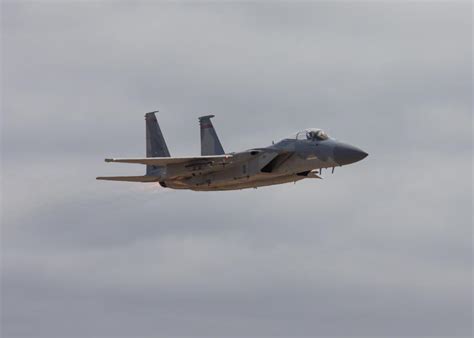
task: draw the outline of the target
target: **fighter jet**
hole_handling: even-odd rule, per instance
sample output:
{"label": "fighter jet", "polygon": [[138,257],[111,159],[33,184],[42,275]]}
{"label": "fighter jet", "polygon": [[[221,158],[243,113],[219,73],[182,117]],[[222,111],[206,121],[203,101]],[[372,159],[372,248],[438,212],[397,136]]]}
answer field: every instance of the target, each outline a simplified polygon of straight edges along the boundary
{"label": "fighter jet", "polygon": [[162,187],[176,189],[187,189],[197,191],[214,191],[247,189],[299,181],[304,179],[311,178],[321,179],[322,168],[332,168],[333,173],[335,167],[342,166],[357,162],[368,156],[366,152],[354,146],[340,142],[330,137],[322,129],[310,128],[296,133],[266,147],[249,149],[244,151],[226,153],[223,148],[211,121],[214,115],[199,116],[201,144],[201,156],[185,157],[171,157],[154,111],[145,115],[146,127],[146,158],[106,158],[105,162],[141,164],[146,166],[146,173],[142,176],[126,176],[96,177],[100,180],[152,183],[157,181]]}

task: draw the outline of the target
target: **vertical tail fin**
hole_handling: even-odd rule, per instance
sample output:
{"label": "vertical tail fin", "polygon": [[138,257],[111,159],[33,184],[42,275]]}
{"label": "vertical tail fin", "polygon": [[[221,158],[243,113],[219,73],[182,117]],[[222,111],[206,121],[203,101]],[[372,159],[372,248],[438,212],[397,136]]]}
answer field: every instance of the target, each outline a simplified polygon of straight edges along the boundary
{"label": "vertical tail fin", "polygon": [[225,154],[224,150],[220,142],[216,132],[211,121],[214,115],[209,115],[205,116],[199,117],[200,128],[201,142],[201,156],[212,155],[220,155]]}
{"label": "vertical tail fin", "polygon": [[[170,157],[170,154],[162,133],[154,112],[150,112],[145,115],[146,127],[146,157]],[[146,170],[147,174],[156,169],[156,166],[147,165]]]}

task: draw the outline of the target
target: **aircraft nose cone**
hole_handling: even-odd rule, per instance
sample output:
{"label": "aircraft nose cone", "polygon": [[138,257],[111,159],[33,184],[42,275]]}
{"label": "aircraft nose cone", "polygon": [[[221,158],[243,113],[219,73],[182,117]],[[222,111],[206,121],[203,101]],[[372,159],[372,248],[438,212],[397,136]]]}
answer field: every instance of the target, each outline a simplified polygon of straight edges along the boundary
{"label": "aircraft nose cone", "polygon": [[334,152],[334,159],[340,166],[345,165],[360,161],[361,160],[368,156],[368,154],[362,150],[356,147],[346,144],[342,144],[335,145]]}

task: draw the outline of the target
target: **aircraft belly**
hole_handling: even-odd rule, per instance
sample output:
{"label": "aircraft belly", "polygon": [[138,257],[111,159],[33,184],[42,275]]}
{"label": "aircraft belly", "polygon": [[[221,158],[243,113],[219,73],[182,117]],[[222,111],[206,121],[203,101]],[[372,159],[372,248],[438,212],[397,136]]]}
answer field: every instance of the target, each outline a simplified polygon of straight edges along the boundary
{"label": "aircraft belly", "polygon": [[289,175],[287,176],[275,176],[271,178],[266,178],[262,177],[251,180],[236,183],[232,184],[225,184],[217,185],[213,187],[207,187],[211,190],[236,190],[260,187],[286,183],[295,182],[300,180],[304,178],[299,176],[293,175]]}
{"label": "aircraft belly", "polygon": [[194,185],[181,181],[167,181],[166,186],[170,188],[179,189],[188,189],[198,191],[209,191],[232,190],[237,190],[260,187],[299,181],[306,178],[301,176],[293,175],[278,176],[274,175],[257,175],[246,179],[239,179],[237,180],[231,179],[217,183]]}

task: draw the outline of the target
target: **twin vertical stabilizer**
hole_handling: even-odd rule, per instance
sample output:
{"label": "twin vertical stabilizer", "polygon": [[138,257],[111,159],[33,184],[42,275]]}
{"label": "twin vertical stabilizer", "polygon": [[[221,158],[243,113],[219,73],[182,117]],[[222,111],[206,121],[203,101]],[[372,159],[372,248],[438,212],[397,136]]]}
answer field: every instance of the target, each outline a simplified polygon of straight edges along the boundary
{"label": "twin vertical stabilizer", "polygon": [[[161,130],[154,112],[150,112],[145,115],[146,125],[146,157],[171,157]],[[221,155],[226,154],[224,150],[211,121],[214,115],[209,115],[200,117],[199,116],[201,144],[201,156],[214,155]]]}
{"label": "twin vertical stabilizer", "polygon": [[224,150],[219,139],[211,121],[214,115],[209,115],[205,116],[199,117],[200,128],[201,144],[201,156],[214,155],[220,155],[225,154]]}
{"label": "twin vertical stabilizer", "polygon": [[170,157],[170,154],[155,115],[155,112],[150,112],[145,115],[146,125],[146,157]]}
{"label": "twin vertical stabilizer", "polygon": [[[146,128],[146,158],[167,158],[171,156],[167,146],[162,132],[155,115],[156,111],[145,114]],[[225,153],[210,119],[215,115],[207,115],[199,118],[201,139],[201,156],[224,155]],[[161,171],[166,164],[161,164],[165,162],[168,163],[168,160],[160,159],[155,159],[161,161],[159,165],[157,161],[129,162],[132,163],[141,163],[146,164],[146,176],[132,177],[100,177],[100,179],[104,179],[126,181],[136,181],[145,182],[150,181],[150,177],[161,177]]]}
{"label": "twin vertical stabilizer", "polygon": [[[170,154],[161,130],[156,118],[155,113],[157,112],[150,112],[145,115],[146,127],[146,157],[170,157]],[[158,167],[151,165],[147,165],[146,170],[147,175]]]}

